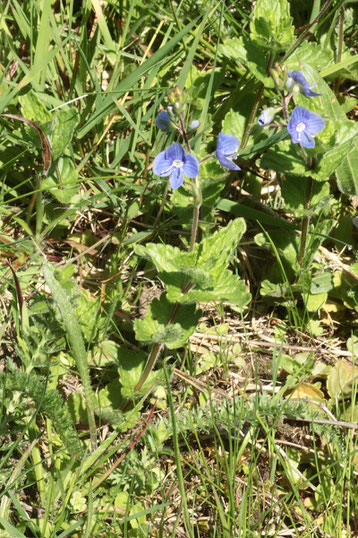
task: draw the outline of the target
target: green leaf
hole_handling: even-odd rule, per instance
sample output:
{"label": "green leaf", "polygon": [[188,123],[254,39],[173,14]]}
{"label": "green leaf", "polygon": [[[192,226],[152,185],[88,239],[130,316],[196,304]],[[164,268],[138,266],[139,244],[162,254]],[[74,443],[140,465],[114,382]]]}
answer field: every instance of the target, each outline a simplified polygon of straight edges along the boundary
{"label": "green leaf", "polygon": [[270,147],[275,145],[281,141],[289,137],[288,130],[285,128],[280,131],[255,144],[252,146],[248,147],[240,152],[240,156],[243,157],[249,156],[256,153],[260,153]]}
{"label": "green leaf", "polygon": [[21,112],[23,117],[35,123],[40,125],[48,123],[52,121],[52,116],[38,96],[32,89],[27,93],[19,97],[19,101],[21,106]]}
{"label": "green leaf", "polygon": [[[192,252],[181,252],[178,248],[167,245],[149,244],[145,246],[140,245],[136,247],[137,254],[150,258],[155,265],[161,278],[168,288],[168,301],[186,303],[222,300],[234,303],[240,308],[248,303],[250,296],[245,285],[237,277],[232,275],[227,269],[229,261],[246,228],[244,220],[239,218],[232,221],[225,227],[221,229],[195,246]],[[189,284],[190,281],[192,285],[186,293],[182,293],[183,286]]]}
{"label": "green leaf", "polygon": [[219,46],[219,54],[226,57],[242,63],[255,78],[264,83],[266,87],[274,88],[274,83],[271,77],[267,76],[267,61],[264,54],[262,54],[262,49],[250,39],[243,37],[238,38],[234,37],[225,40],[222,45]]}
{"label": "green leaf", "polygon": [[78,118],[77,111],[72,108],[70,109],[62,109],[55,112],[52,122],[52,132],[50,137],[51,141],[53,159],[56,159],[63,154],[63,153],[68,146],[72,139],[75,127],[78,123]]}
{"label": "green leaf", "polygon": [[331,48],[326,48],[314,42],[303,41],[300,45],[289,57],[285,63],[286,68],[292,70],[302,70],[303,64],[308,64],[318,70],[324,65],[326,66],[333,62],[334,58],[333,53]]}
{"label": "green leaf", "polygon": [[325,128],[315,138],[315,140],[321,140],[326,144],[327,149],[332,148],[339,142],[343,142],[343,140],[338,141],[336,137],[337,131],[335,122],[339,122],[346,121],[347,119],[341,108],[334,94],[326,82],[319,74],[317,70],[307,63],[303,63],[301,69],[310,85],[316,84],[314,89],[323,95],[309,99],[309,107],[307,101],[307,97],[300,92],[296,93],[294,97],[295,104],[301,106],[308,108],[311,112],[315,112],[321,115],[326,122]]}
{"label": "green leaf", "polygon": [[312,176],[319,181],[328,181],[333,173],[335,173],[338,181],[338,185],[341,191],[346,194],[358,194],[358,173],[357,168],[358,162],[357,158],[358,136],[353,136],[352,138],[334,147],[323,155],[317,163],[315,170],[312,172]]}
{"label": "green leaf", "polygon": [[328,272],[326,272],[319,275],[318,275],[312,279],[311,287],[310,292],[313,294],[320,294],[331,291],[332,290],[334,286],[332,273]]}
{"label": "green leaf", "polygon": [[230,110],[226,115],[222,123],[222,132],[227,134],[231,134],[238,138],[241,142],[245,129],[246,121],[247,121],[245,117],[238,112]]}
{"label": "green leaf", "polygon": [[[286,208],[292,212],[297,217],[301,217],[309,212],[305,208],[305,204],[307,189],[307,179],[304,177],[299,177],[291,176],[282,182],[281,189],[282,195],[285,201]],[[309,213],[311,214],[315,212],[315,210],[320,210],[325,203],[329,200],[330,192],[330,186],[328,182],[313,182],[310,208]]]}
{"label": "green leaf", "polygon": [[339,360],[334,367],[328,376],[327,381],[327,388],[329,393],[332,398],[335,398],[341,395],[348,396],[352,394],[353,388],[353,383],[357,380],[358,376],[358,368],[354,366],[345,360]]}
{"label": "green leaf", "polygon": [[320,73],[322,77],[326,77],[335,74],[337,77],[337,73],[342,70],[348,69],[348,72],[352,71],[351,70],[347,68],[349,67],[357,63],[358,63],[358,54],[352,55],[348,54],[350,55],[343,55],[343,59],[339,62],[329,67],[325,67]]}
{"label": "green leaf", "polygon": [[144,319],[135,319],[134,326],[137,340],[155,343],[164,343],[168,349],[175,349],[181,347],[189,338],[195,330],[201,315],[201,310],[196,311],[195,305],[185,305],[180,307],[172,323],[168,324],[168,321],[173,313],[174,305],[168,301],[164,292],[159,299],[154,299],[150,306]]}
{"label": "green leaf", "polygon": [[351,145],[350,149],[345,155],[341,163],[338,167],[335,172],[336,177],[338,186],[341,192],[347,195],[358,196],[358,137],[355,137]]}
{"label": "green leaf", "polygon": [[291,140],[283,140],[276,147],[265,152],[259,162],[261,167],[268,170],[271,169],[284,174],[303,176],[307,176],[312,175],[312,172],[307,169],[301,155],[296,148],[294,144],[292,144]]}
{"label": "green leaf", "polygon": [[255,6],[252,20],[250,24],[251,35],[251,39],[261,47],[271,50],[277,51],[287,49],[294,39],[294,28],[292,24],[292,18],[290,15],[290,3],[286,0],[258,0]]}
{"label": "green leaf", "polygon": [[308,311],[311,312],[316,312],[324,305],[327,300],[328,296],[328,294],[324,292],[324,293],[315,294],[313,295],[309,295],[304,297],[305,305]]}
{"label": "green leaf", "polygon": [[125,348],[120,348],[118,351],[118,356],[119,366],[118,370],[122,387],[121,394],[123,398],[131,397],[133,395],[134,389],[140,378],[146,362],[146,354],[142,351],[135,351]]}
{"label": "green leaf", "polygon": [[168,299],[173,302],[177,302],[183,304],[187,304],[200,302],[223,301],[233,304],[239,308],[243,308],[250,302],[251,296],[245,283],[228,270],[223,270],[216,277],[211,288],[201,289],[197,286],[193,287],[191,290],[184,294],[181,293],[181,289],[176,286],[167,285],[168,291]]}
{"label": "green leaf", "polygon": [[78,173],[72,161],[69,157],[61,157],[57,163],[57,167],[58,175],[53,167],[51,174],[42,180],[42,190],[49,190],[52,195],[61,203],[65,204],[69,202],[77,192],[78,186]]}
{"label": "green leaf", "polygon": [[243,217],[250,220],[259,222],[264,225],[267,225],[282,228],[286,230],[293,230],[297,228],[294,224],[276,215],[269,214],[250,207],[245,204],[240,204],[224,198],[223,198],[218,201],[216,207],[218,210],[227,212],[237,216]]}

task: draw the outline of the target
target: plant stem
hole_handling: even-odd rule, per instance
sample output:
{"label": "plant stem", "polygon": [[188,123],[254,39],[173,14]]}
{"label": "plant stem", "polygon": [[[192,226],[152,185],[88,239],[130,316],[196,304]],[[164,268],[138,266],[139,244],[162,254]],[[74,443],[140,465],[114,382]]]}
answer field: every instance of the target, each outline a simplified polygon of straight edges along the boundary
{"label": "plant stem", "polygon": [[[259,87],[256,96],[249,118],[248,123],[243,136],[240,147],[241,150],[245,148],[247,144],[251,130],[253,126],[259,104],[261,100],[265,85],[262,83]],[[274,53],[270,52],[266,71],[269,76],[270,71],[274,58]]]}
{"label": "plant stem", "polygon": [[[309,216],[305,215],[302,220],[301,231],[300,252],[299,250],[298,262],[301,267],[304,257],[306,244],[307,240],[308,232],[309,220]],[[313,178],[309,176],[308,181],[306,195],[305,200],[305,204],[304,206],[306,211],[308,211],[310,207],[312,191],[313,183]]]}
{"label": "plant stem", "polygon": [[133,389],[134,393],[139,391],[142,387],[147,379],[152,369],[153,368],[163,346],[163,344],[161,343],[156,343],[153,347],[149,356],[145,367],[138,382]]}
{"label": "plant stem", "polygon": [[[193,212],[193,217],[191,235],[189,247],[189,251],[193,251],[195,244],[197,235],[200,211],[201,203],[201,192],[195,177],[193,180],[193,203],[194,207]],[[134,394],[142,388],[154,366],[164,345],[163,343],[157,343],[153,346],[144,369],[138,381],[133,390]],[[180,303],[176,303],[166,324],[166,326],[173,322],[180,308]],[[182,288],[182,294],[186,293],[191,289],[192,284],[184,281]],[[127,408],[130,400],[126,400],[121,407],[123,413]]]}
{"label": "plant stem", "polygon": [[249,138],[250,133],[254,123],[254,120],[256,116],[258,107],[265,87],[264,84],[261,84],[256,95],[256,96],[249,118],[248,123],[243,136],[240,147],[241,150],[245,149],[246,146]]}
{"label": "plant stem", "polygon": [[[338,37],[337,52],[336,64],[340,62],[342,58],[343,47],[344,31],[344,11],[342,8],[339,15],[338,33]],[[340,82],[341,82],[339,78],[335,80],[334,87],[334,91],[335,95],[337,95],[339,91]]]}
{"label": "plant stem", "polygon": [[172,426],[173,437],[174,451],[176,466],[176,471],[178,480],[178,484],[184,513],[184,526],[186,531],[186,535],[191,538],[194,538],[194,534],[193,529],[190,522],[190,517],[188,508],[187,499],[183,474],[181,463],[179,442],[178,439],[178,435],[175,412],[173,402],[173,400],[170,388],[169,379],[168,373],[166,368],[164,368],[164,373],[166,381],[167,387],[168,402],[170,411]]}
{"label": "plant stem", "polygon": [[41,238],[41,234],[43,219],[44,212],[42,195],[41,188],[42,176],[37,176],[36,181],[36,214],[35,237],[36,244],[40,244]]}
{"label": "plant stem", "polygon": [[[194,200],[193,217],[190,242],[189,249],[190,253],[194,248],[194,247],[196,240],[197,235],[201,204],[198,196],[194,191]],[[195,184],[195,191],[197,186]],[[195,178],[193,181],[195,182]]]}

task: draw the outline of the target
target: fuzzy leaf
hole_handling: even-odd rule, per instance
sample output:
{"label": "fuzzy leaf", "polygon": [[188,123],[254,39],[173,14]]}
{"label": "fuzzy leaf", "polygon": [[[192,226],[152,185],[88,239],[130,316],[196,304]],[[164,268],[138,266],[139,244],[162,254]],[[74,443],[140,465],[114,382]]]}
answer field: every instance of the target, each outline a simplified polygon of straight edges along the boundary
{"label": "fuzzy leaf", "polygon": [[59,202],[64,204],[68,203],[77,192],[78,182],[78,175],[74,165],[71,159],[67,157],[61,157],[58,161],[57,165],[58,175],[56,173],[53,168],[50,175],[43,179],[42,186],[43,189],[47,189]]}
{"label": "fuzzy leaf", "polygon": [[165,343],[166,347],[170,349],[175,349],[181,347],[189,338],[195,330],[201,315],[201,311],[196,309],[194,305],[186,306],[181,306],[176,315],[173,323],[167,324],[173,311],[174,306],[168,300],[164,292],[159,299],[154,299],[150,306],[144,319],[135,319],[134,326],[137,340],[155,343]]}
{"label": "fuzzy leaf", "polygon": [[[161,278],[168,288],[168,301],[186,303],[202,302],[223,300],[235,304],[240,308],[247,304],[250,297],[246,285],[242,283],[238,277],[231,274],[227,269],[229,261],[246,228],[244,220],[239,218],[230,222],[227,227],[221,229],[195,246],[192,252],[182,252],[178,248],[170,246],[151,244],[136,247],[137,254],[149,257],[155,265]],[[183,284],[193,283],[192,287],[186,294],[182,293]]]}
{"label": "fuzzy leaf", "polygon": [[358,196],[358,137],[355,137],[348,152],[345,155],[341,163],[338,167],[335,172],[339,189],[343,193],[347,195]]}
{"label": "fuzzy leaf", "polygon": [[308,176],[312,174],[306,167],[301,155],[291,140],[283,140],[273,148],[265,152],[259,161],[260,167],[269,170],[271,169],[284,174],[295,175],[302,177],[303,176]]}
{"label": "fuzzy leaf", "polygon": [[[297,217],[301,217],[307,213],[307,209],[305,208],[305,204],[307,188],[307,182],[306,178],[294,176],[290,176],[284,181],[282,183],[281,191],[287,208]],[[310,209],[310,213],[316,209],[320,210],[325,203],[329,200],[330,190],[329,182],[315,182],[313,183]]]}
{"label": "fuzzy leaf", "polygon": [[181,289],[173,286],[168,285],[168,300],[183,304],[187,304],[201,302],[222,301],[234,304],[239,308],[244,308],[249,302],[251,297],[247,287],[244,282],[234,275],[228,270],[223,270],[215,281],[213,287],[210,289],[198,289],[198,286],[193,287],[190,291],[185,294],[181,294]]}
{"label": "fuzzy leaf", "polygon": [[318,70],[323,66],[327,66],[334,61],[334,56],[331,48],[324,47],[314,42],[303,41],[300,45],[288,58],[285,63],[286,68],[292,70],[302,70],[303,64],[308,64]]}
{"label": "fuzzy leaf", "polygon": [[[339,183],[340,190],[346,194],[358,194],[357,156],[358,142],[357,130],[355,127],[352,131],[352,136],[341,143],[336,145],[322,156],[318,162],[315,169],[311,174],[317,181],[328,181],[331,175],[335,172]],[[345,122],[341,124],[342,130],[348,125],[354,127],[353,122]],[[338,127],[338,122],[335,127]]]}
{"label": "fuzzy leaf", "polygon": [[292,24],[292,18],[290,15],[290,3],[286,0],[258,0],[254,8],[253,19],[250,24],[251,35],[251,39],[261,47],[271,50],[285,50],[292,42],[294,38],[294,28]]}
{"label": "fuzzy leaf", "polygon": [[31,91],[19,97],[19,101],[21,106],[21,112],[24,117],[29,120],[34,122],[39,125],[45,124],[51,122],[52,116],[44,104],[37,95],[31,89]]}
{"label": "fuzzy leaf", "polygon": [[72,139],[74,130],[78,122],[77,110],[73,109],[60,109],[55,112],[52,122],[52,132],[50,136],[52,149],[52,158],[55,159],[62,155]]}

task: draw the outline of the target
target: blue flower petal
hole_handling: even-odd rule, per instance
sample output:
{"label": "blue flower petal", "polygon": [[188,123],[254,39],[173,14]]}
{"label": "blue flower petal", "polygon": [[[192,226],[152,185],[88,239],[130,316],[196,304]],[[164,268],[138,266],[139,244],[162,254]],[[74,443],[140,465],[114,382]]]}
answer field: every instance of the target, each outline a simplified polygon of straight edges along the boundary
{"label": "blue flower petal", "polygon": [[223,153],[224,155],[229,156],[234,155],[238,149],[240,144],[239,140],[234,136],[230,134],[226,134],[222,132],[220,132],[218,137],[217,150]]}
{"label": "blue flower petal", "polygon": [[307,97],[313,97],[323,95],[320,93],[316,92],[310,89],[316,85],[314,85],[310,87],[309,84],[304,75],[303,72],[295,70],[293,71],[288,70],[288,74],[290,78],[288,79],[287,84],[288,88],[290,88],[293,79],[294,82],[302,87],[301,92]]}
{"label": "blue flower petal", "polygon": [[170,184],[174,190],[181,186],[184,180],[184,174],[188,177],[192,178],[198,175],[199,171],[199,162],[195,156],[191,154],[186,154],[182,146],[178,143],[173,143],[164,151],[159,153],[155,158],[153,164],[153,172],[161,177],[166,176],[170,176]]}
{"label": "blue flower petal", "polygon": [[240,170],[240,168],[231,160],[237,157],[237,151],[240,143],[238,139],[233,135],[220,132],[219,135],[216,150],[216,155],[219,162],[223,167],[232,170]]}
{"label": "blue flower petal", "polygon": [[271,122],[272,119],[274,115],[273,109],[272,108],[268,108],[262,112],[258,119],[258,124],[261,126],[263,126]]}
{"label": "blue flower petal", "polygon": [[325,128],[325,122],[318,114],[309,112],[305,107],[296,106],[293,111],[290,119],[287,125],[287,129],[291,137],[293,143],[298,143],[307,148],[315,148],[315,142],[313,136]]}
{"label": "blue flower petal", "polygon": [[172,160],[168,160],[166,157],[166,152],[164,151],[158,154],[155,158],[153,164],[153,173],[161,177],[170,175],[173,164]]}
{"label": "blue flower petal", "polygon": [[196,177],[199,173],[199,163],[197,159],[194,155],[190,154],[186,154],[185,156],[183,170],[184,173],[187,177],[192,178]]}
{"label": "blue flower petal", "polygon": [[184,176],[183,172],[181,168],[173,168],[169,181],[172,188],[176,189],[180,187],[184,181]]}
{"label": "blue flower petal", "polygon": [[288,70],[288,74],[290,78],[292,78],[294,82],[300,85],[304,86],[308,86],[308,83],[302,71],[294,70],[292,71]]}
{"label": "blue flower petal", "polygon": [[155,120],[155,123],[158,128],[164,131],[168,132],[173,129],[173,127],[171,123],[171,119],[169,113],[165,110],[161,110]]}
{"label": "blue flower petal", "polygon": [[307,148],[314,148],[315,146],[315,141],[313,137],[306,131],[302,131],[304,132],[300,133],[299,142],[301,145]]}
{"label": "blue flower petal", "polygon": [[302,91],[305,95],[307,97],[311,97],[320,96],[323,94],[314,91],[308,86],[307,86],[303,88]]}
{"label": "blue flower petal", "polygon": [[241,170],[239,166],[234,163],[221,152],[217,150],[216,155],[218,160],[221,165],[225,168],[232,170]]}
{"label": "blue flower petal", "polygon": [[310,113],[310,114],[307,120],[307,131],[308,131],[310,135],[314,135],[318,133],[324,129],[326,124],[322,117],[319,114],[315,113]]}
{"label": "blue flower petal", "polygon": [[184,162],[185,154],[184,150],[180,144],[176,142],[169,146],[165,152],[166,155],[166,159],[173,161],[175,160],[179,160],[183,162]]}

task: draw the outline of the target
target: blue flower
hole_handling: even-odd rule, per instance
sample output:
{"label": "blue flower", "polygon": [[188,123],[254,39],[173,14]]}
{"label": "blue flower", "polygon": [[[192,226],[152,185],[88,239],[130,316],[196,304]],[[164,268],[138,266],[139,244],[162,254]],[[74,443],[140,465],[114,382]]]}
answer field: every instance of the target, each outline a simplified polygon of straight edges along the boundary
{"label": "blue flower", "polygon": [[158,128],[164,131],[169,132],[172,128],[171,119],[169,113],[165,110],[161,110],[155,120],[155,123]]}
{"label": "blue flower", "polygon": [[289,79],[287,80],[287,84],[288,88],[290,88],[292,84],[292,80],[293,81],[297,84],[302,87],[301,92],[307,97],[313,97],[323,95],[320,93],[315,92],[310,89],[316,86],[316,84],[309,86],[309,84],[304,75],[303,72],[295,70],[293,71],[288,70]]}
{"label": "blue flower", "polygon": [[189,153],[187,155],[182,147],[179,143],[174,143],[167,148],[167,149],[156,156],[153,163],[153,173],[161,177],[170,176],[169,180],[172,188],[175,189],[179,188],[182,184],[184,180],[184,175],[190,178],[193,178],[197,176],[199,172],[199,163],[196,157]]}
{"label": "blue flower", "polygon": [[240,170],[240,167],[231,161],[237,157],[237,151],[239,147],[240,143],[238,139],[234,136],[230,134],[225,134],[221,132],[219,134],[216,150],[216,155],[219,162],[223,167],[232,170]]}
{"label": "blue flower", "polygon": [[259,117],[258,120],[258,124],[261,126],[263,126],[271,122],[271,121],[274,116],[275,112],[274,113],[274,108],[266,108]]}
{"label": "blue flower", "polygon": [[287,125],[287,129],[291,137],[293,143],[298,143],[307,148],[314,148],[315,146],[314,136],[325,128],[325,122],[320,115],[311,112],[304,107],[300,106],[296,106],[293,111],[290,119]]}
{"label": "blue flower", "polygon": [[195,130],[199,127],[200,123],[198,120],[193,120],[188,127],[188,131]]}

